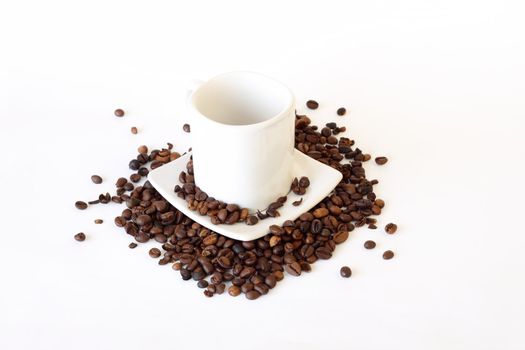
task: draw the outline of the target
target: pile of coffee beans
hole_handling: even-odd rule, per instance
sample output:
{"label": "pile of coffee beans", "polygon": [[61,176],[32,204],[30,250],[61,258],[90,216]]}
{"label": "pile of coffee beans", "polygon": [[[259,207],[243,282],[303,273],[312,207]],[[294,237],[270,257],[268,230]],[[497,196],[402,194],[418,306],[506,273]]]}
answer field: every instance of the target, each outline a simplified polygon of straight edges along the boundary
{"label": "pile of coffee beans", "polygon": [[[158,260],[159,265],[169,265],[185,280],[193,280],[208,298],[226,292],[235,297],[244,294],[247,299],[253,300],[267,294],[287,275],[298,276],[311,271],[311,265],[319,260],[330,259],[338,244],[345,242],[356,227],[367,225],[372,229],[378,221],[372,216],[380,215],[385,203],[375,195],[374,187],[379,181],[367,179],[363,163],[371,159],[370,155],[362,153],[349,138],[335,136],[346,129],[331,122],[319,130],[306,115],[296,115],[295,128],[295,144],[297,149],[309,156],[340,171],[344,177],[333,191],[317,205],[294,220],[284,221],[282,225],[271,225],[266,236],[250,241],[239,241],[225,237],[195,222],[176,209],[158,193],[147,180],[141,185],[133,185],[148,173],[147,165],[154,169],[180,157],[179,153],[170,151],[173,146],[149,152],[147,146],[141,146],[137,157],[129,162],[129,168],[135,172],[129,179],[119,178],[116,183],[116,193],[113,197],[108,194],[100,195],[98,202],[125,202],[126,208],[113,221],[135,240],[128,248],[134,249],[138,244],[153,240],[160,244],[159,248],[150,248],[149,255]],[[254,220],[253,224],[269,212],[252,215],[238,206],[219,202],[198,189],[193,180],[193,168],[190,160],[185,175],[181,174],[183,186],[176,189],[195,209],[203,212],[214,211],[215,223],[225,223]],[[303,177],[295,180],[290,187],[294,193],[303,194],[310,181]],[[275,210],[286,201],[286,197],[282,197],[268,207]],[[351,269],[345,266],[341,270],[342,277],[351,277]],[[74,204],[78,209],[87,209],[87,203],[79,201]],[[388,249],[383,255],[383,259],[391,259],[395,254]],[[375,242],[369,241],[364,244],[367,249],[375,248]],[[386,231],[394,234],[395,228],[387,225]],[[310,107],[317,107],[313,102]]]}

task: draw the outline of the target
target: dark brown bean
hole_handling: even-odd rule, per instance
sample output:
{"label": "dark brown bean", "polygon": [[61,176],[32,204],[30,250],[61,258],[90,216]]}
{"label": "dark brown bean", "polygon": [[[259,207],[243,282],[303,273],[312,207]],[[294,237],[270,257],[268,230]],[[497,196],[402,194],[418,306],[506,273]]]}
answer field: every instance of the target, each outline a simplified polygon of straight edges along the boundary
{"label": "dark brown bean", "polygon": [[101,219],[95,219],[94,222],[96,224],[102,224],[103,222],[103,220]]}
{"label": "dark brown bean", "polygon": [[293,202],[292,203],[293,206],[298,206],[302,203],[303,199],[301,196],[300,200],[297,200]]}
{"label": "dark brown bean", "polygon": [[92,182],[96,184],[101,184],[103,182],[102,178],[98,175],[92,175],[91,178]]}
{"label": "dark brown bean", "polygon": [[389,234],[393,234],[397,232],[397,225],[393,223],[390,223],[385,226],[385,232]]}
{"label": "dark brown bean", "polygon": [[240,295],[241,291],[239,287],[234,285],[231,285],[228,289],[228,294],[233,297]]}
{"label": "dark brown bean", "polygon": [[319,106],[318,102],[314,100],[309,100],[306,102],[306,106],[310,109],[316,110]]}
{"label": "dark brown bean", "polygon": [[123,117],[125,114],[124,110],[120,109],[116,109],[114,112],[114,115],[118,117]]}
{"label": "dark brown bean", "polygon": [[88,206],[88,204],[82,201],[79,201],[75,202],[75,207],[80,210],[85,210]]}
{"label": "dark brown bean", "polygon": [[133,249],[137,247],[137,244],[133,242],[131,243],[127,246],[131,249]]}
{"label": "dark brown bean", "polygon": [[247,299],[252,300],[254,300],[260,297],[261,295],[258,291],[254,290],[251,290],[245,294]]}
{"label": "dark brown bean", "polygon": [[86,238],[85,234],[81,232],[76,234],[75,233],[74,238],[75,240],[80,242],[85,240]]}
{"label": "dark brown bean", "polygon": [[342,266],[340,270],[340,275],[345,278],[349,278],[350,277],[352,273],[351,269],[347,266]]}
{"label": "dark brown bean", "polygon": [[136,134],[138,133],[138,129],[134,126],[132,127],[131,128],[131,132],[132,134]]}
{"label": "dark brown bean", "polygon": [[388,162],[388,158],[383,156],[381,157],[376,157],[375,160],[376,164],[381,165],[383,165],[387,163]]}
{"label": "dark brown bean", "polygon": [[149,256],[153,258],[159,258],[161,255],[161,251],[157,248],[151,248],[149,251]]}
{"label": "dark brown bean", "polygon": [[183,127],[183,131],[189,133],[190,133],[191,129],[190,131],[190,125],[188,124],[184,124]]}
{"label": "dark brown bean", "polygon": [[389,250],[388,250],[383,253],[383,259],[388,260],[393,258],[394,256],[394,255],[393,251]]}
{"label": "dark brown bean", "polygon": [[371,240],[367,240],[366,242],[365,240],[364,247],[367,249],[374,249],[376,247],[376,243],[375,242]]}
{"label": "dark brown bean", "polygon": [[301,265],[297,262],[293,262],[293,263],[285,265],[285,271],[289,274],[293,276],[298,276],[301,274],[302,268],[301,270]]}
{"label": "dark brown bean", "polygon": [[341,116],[345,115],[346,111],[347,110],[343,107],[339,108],[337,111],[337,115]]}

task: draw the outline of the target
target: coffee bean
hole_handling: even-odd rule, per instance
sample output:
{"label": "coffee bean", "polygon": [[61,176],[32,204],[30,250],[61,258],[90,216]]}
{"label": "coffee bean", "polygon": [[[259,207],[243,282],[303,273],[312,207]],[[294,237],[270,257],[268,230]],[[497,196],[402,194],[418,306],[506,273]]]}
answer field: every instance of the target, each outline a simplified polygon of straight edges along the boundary
{"label": "coffee bean", "polygon": [[394,253],[390,250],[388,250],[383,253],[383,259],[388,260],[393,258],[394,257]]}
{"label": "coffee bean", "polygon": [[315,255],[320,259],[327,259],[331,258],[332,254],[330,250],[324,247],[320,247],[315,250]]}
{"label": "coffee bean", "polygon": [[88,204],[90,205],[99,204],[100,202],[100,200],[96,199],[98,200],[89,201]]}
{"label": "coffee bean", "polygon": [[319,218],[317,219],[322,218],[328,215],[329,213],[328,209],[324,208],[317,208],[319,209],[315,209],[313,212],[314,217]]}
{"label": "coffee bean", "polygon": [[397,225],[393,223],[390,223],[385,226],[385,232],[389,234],[393,234],[396,233],[397,229]]}
{"label": "coffee bean", "polygon": [[127,246],[131,249],[133,249],[137,247],[137,244],[133,242],[131,243]]}
{"label": "coffee bean", "polygon": [[75,207],[80,210],[85,210],[88,206],[88,204],[82,201],[79,201],[75,202]]}
{"label": "coffee bean", "polygon": [[114,115],[118,117],[123,117],[125,113],[122,109],[117,109],[114,111]]}
{"label": "coffee bean", "polygon": [[343,107],[339,108],[337,111],[337,115],[341,116],[345,115],[346,111],[347,110]]}
{"label": "coffee bean", "polygon": [[152,219],[149,215],[139,215],[135,221],[139,226],[143,226],[147,225],[151,223]]}
{"label": "coffee bean", "polygon": [[382,165],[386,164],[388,160],[387,157],[383,157],[384,156],[380,157],[376,157],[375,160],[376,164],[381,165]]}
{"label": "coffee bean", "polygon": [[299,186],[305,188],[309,187],[310,183],[309,178],[304,176],[300,178],[299,182]]}
{"label": "coffee bean", "polygon": [[349,278],[350,277],[352,273],[351,269],[347,266],[342,266],[340,270],[340,275],[345,278]]}
{"label": "coffee bean", "polygon": [[314,100],[309,100],[306,102],[306,106],[310,109],[316,110],[319,106],[318,102],[317,102]]}
{"label": "coffee bean", "polygon": [[85,240],[86,237],[84,233],[81,232],[76,234],[75,233],[74,238],[75,240],[80,242]]}
{"label": "coffee bean", "polygon": [[285,233],[284,229],[281,227],[277,225],[271,225],[269,228],[270,233],[272,233],[274,235],[281,235]]}
{"label": "coffee bean", "polygon": [[239,287],[234,285],[231,285],[228,289],[228,294],[233,297],[240,295],[241,291]]}
{"label": "coffee bean", "polygon": [[248,225],[254,225],[258,223],[259,219],[254,215],[249,215],[246,221],[247,226]]}
{"label": "coffee bean", "polygon": [[297,262],[293,262],[293,263],[285,265],[285,271],[289,274],[293,276],[298,276],[300,275],[302,270],[300,264]]}
{"label": "coffee bean", "polygon": [[147,154],[148,152],[148,147],[146,145],[143,145],[139,146],[137,150],[139,154]]}
{"label": "coffee bean", "polygon": [[92,182],[96,184],[101,184],[103,182],[102,178],[98,175],[92,175],[91,178]]}
{"label": "coffee bean", "polygon": [[299,200],[292,202],[293,207],[294,206],[298,206],[302,203],[303,199],[301,196],[300,200]]}
{"label": "coffee bean", "polygon": [[188,124],[184,124],[183,127],[183,131],[189,133],[190,133],[190,125]]}
{"label": "coffee bean", "polygon": [[252,300],[254,300],[260,297],[261,295],[258,291],[254,290],[251,290],[245,294],[247,299]]}
{"label": "coffee bean", "polygon": [[371,240],[367,240],[366,242],[365,240],[364,247],[367,249],[372,249],[376,247],[376,243],[375,242]]}
{"label": "coffee bean", "polygon": [[209,284],[206,280],[202,279],[204,280],[200,280],[197,284],[198,287],[200,288],[204,288],[208,287],[208,283]]}
{"label": "coffee bean", "polygon": [[157,248],[151,248],[149,251],[149,256],[153,258],[159,258],[161,255],[161,251]]}
{"label": "coffee bean", "polygon": [[130,176],[130,180],[134,183],[136,183],[140,181],[142,177],[141,176],[140,174],[135,173]]}
{"label": "coffee bean", "polygon": [[333,240],[336,244],[339,244],[344,242],[348,239],[349,233],[348,231],[339,231],[334,235]]}
{"label": "coffee bean", "polygon": [[96,224],[102,224],[103,222],[103,220],[101,219],[95,219],[94,222]]}
{"label": "coffee bean", "polygon": [[138,133],[138,129],[137,128],[133,126],[132,128],[131,126],[131,133],[133,134],[137,134]]}
{"label": "coffee bean", "polygon": [[132,170],[137,170],[141,167],[141,163],[136,159],[132,159],[129,163],[129,168]]}
{"label": "coffee bean", "polygon": [[330,122],[326,124],[326,128],[327,127],[331,129],[335,129],[337,126],[338,125],[334,122]]}

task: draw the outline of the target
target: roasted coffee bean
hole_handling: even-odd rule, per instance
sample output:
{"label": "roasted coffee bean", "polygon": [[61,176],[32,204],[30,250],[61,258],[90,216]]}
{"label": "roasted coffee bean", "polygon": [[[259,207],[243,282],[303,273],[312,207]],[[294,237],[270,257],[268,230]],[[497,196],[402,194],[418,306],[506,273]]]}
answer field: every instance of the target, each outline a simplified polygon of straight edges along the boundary
{"label": "roasted coffee bean", "polygon": [[289,264],[286,264],[285,267],[285,271],[289,274],[293,276],[298,276],[300,275],[302,270],[300,264],[297,262],[293,262]]}
{"label": "roasted coffee bean", "polygon": [[152,218],[148,215],[139,215],[135,221],[139,226],[144,226],[149,224],[152,222]]}
{"label": "roasted coffee bean", "polygon": [[350,277],[352,273],[351,269],[347,266],[342,266],[340,270],[340,275],[345,278],[349,278]]}
{"label": "roasted coffee bean", "polygon": [[80,210],[85,210],[88,206],[88,204],[82,201],[79,201],[75,202],[75,207]]}
{"label": "roasted coffee bean", "polygon": [[258,291],[254,290],[251,290],[245,294],[247,299],[252,300],[254,300],[260,297],[261,295]]}
{"label": "roasted coffee bean", "polygon": [[131,182],[136,183],[140,181],[142,176],[137,173],[134,174],[130,175],[130,181],[133,181]]}
{"label": "roasted coffee bean", "polygon": [[102,178],[98,175],[92,175],[91,178],[92,182],[96,184],[101,184],[103,182]]}
{"label": "roasted coffee bean", "polygon": [[330,123],[326,123],[326,127],[330,128],[331,129],[335,129],[337,126],[338,125],[334,122],[328,122]]}
{"label": "roasted coffee bean", "polygon": [[318,208],[313,211],[313,215],[314,217],[319,219],[324,217],[328,215],[329,214],[329,210],[325,208]]}
{"label": "roasted coffee bean", "polygon": [[207,281],[203,279],[204,280],[200,280],[197,284],[198,287],[201,288],[206,288],[208,286],[208,282]]}
{"label": "roasted coffee bean", "polygon": [[159,258],[161,255],[161,251],[157,248],[151,248],[149,251],[149,256],[153,258]]}
{"label": "roasted coffee bean", "polygon": [[304,176],[299,179],[299,186],[303,188],[305,188],[309,187],[310,183],[309,178]]}
{"label": "roasted coffee bean", "polygon": [[388,250],[383,253],[383,259],[388,260],[393,258],[394,256],[394,255],[393,251],[389,250]]}
{"label": "roasted coffee bean", "polygon": [[179,269],[181,276],[183,280],[187,280],[191,279],[192,275],[192,273],[188,270],[184,268]]}
{"label": "roasted coffee bean", "polygon": [[141,163],[136,159],[132,159],[129,163],[129,168],[132,170],[137,170],[141,167]]}
{"label": "roasted coffee bean", "polygon": [[330,250],[328,248],[322,247],[320,247],[315,250],[315,256],[320,259],[327,259],[331,258],[332,254]]}
{"label": "roasted coffee bean", "polygon": [[139,154],[147,154],[148,152],[148,147],[146,145],[143,145],[139,146],[137,150]]}
{"label": "roasted coffee bean", "polygon": [[90,205],[99,204],[100,202],[98,199],[97,200],[89,201],[88,204]]}
{"label": "roasted coffee bean", "polygon": [[383,157],[384,156],[380,157],[376,157],[375,160],[376,164],[381,165],[383,165],[387,163],[388,161],[387,157]]}
{"label": "roasted coffee bean", "polygon": [[348,231],[338,231],[333,237],[333,241],[337,244],[338,244],[342,243],[348,239],[349,233]]}
{"label": "roasted coffee bean", "polygon": [[101,219],[95,219],[94,222],[96,224],[102,224],[103,222],[103,220]]}
{"label": "roasted coffee bean", "polygon": [[343,107],[339,108],[337,111],[337,115],[341,116],[345,115],[346,111],[347,110]]}
{"label": "roasted coffee bean", "polygon": [[190,125],[188,124],[184,124],[183,127],[183,131],[189,133],[190,131]]}
{"label": "roasted coffee bean", "polygon": [[139,167],[138,174],[141,176],[147,176],[149,174],[149,170],[146,168],[145,167],[141,167],[140,169]]}
{"label": "roasted coffee bean", "polygon": [[75,240],[80,242],[85,240],[86,237],[84,233],[81,232],[76,234],[75,233],[74,238]]}
{"label": "roasted coffee bean", "polygon": [[124,189],[127,191],[132,191],[134,189],[134,185],[132,183],[128,182],[124,185]]}
{"label": "roasted coffee bean", "polygon": [[125,114],[124,110],[120,109],[116,109],[114,112],[114,115],[118,117],[123,117]]}
{"label": "roasted coffee bean", "polygon": [[314,100],[309,100],[306,102],[306,106],[310,109],[316,110],[319,106],[318,102]]}
{"label": "roasted coffee bean", "polygon": [[385,232],[389,234],[393,234],[396,233],[397,229],[397,225],[393,223],[390,223],[385,226]]}
{"label": "roasted coffee bean", "polygon": [[274,235],[281,235],[285,233],[284,229],[281,227],[277,225],[271,225],[269,228],[270,233],[272,233]]}
{"label": "roasted coffee bean", "polygon": [[241,290],[238,286],[234,285],[231,285],[228,289],[228,294],[231,296],[235,297],[241,294]]}
{"label": "roasted coffee bean", "polygon": [[258,223],[259,219],[254,215],[249,215],[246,221],[247,226],[248,225],[254,225]]}
{"label": "roasted coffee bean", "polygon": [[375,242],[371,240],[367,240],[366,242],[365,240],[364,247],[367,249],[372,249],[376,247],[376,243]]}
{"label": "roasted coffee bean", "polygon": [[131,243],[127,246],[131,249],[133,249],[137,247],[137,244],[133,242]]}
{"label": "roasted coffee bean", "polygon": [[133,134],[137,134],[138,133],[138,129],[137,128],[133,126],[132,128],[131,126],[131,133]]}
{"label": "roasted coffee bean", "polygon": [[115,187],[121,188],[127,183],[127,179],[123,177],[122,177],[117,180],[115,185],[117,186]]}

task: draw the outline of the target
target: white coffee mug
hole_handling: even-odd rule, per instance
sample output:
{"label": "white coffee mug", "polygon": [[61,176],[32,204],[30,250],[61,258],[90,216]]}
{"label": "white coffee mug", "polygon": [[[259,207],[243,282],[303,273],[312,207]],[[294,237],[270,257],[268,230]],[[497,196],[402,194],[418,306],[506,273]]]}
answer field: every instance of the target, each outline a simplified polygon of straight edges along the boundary
{"label": "white coffee mug", "polygon": [[195,182],[208,195],[225,202],[232,203],[254,210],[262,210],[279,197],[287,194],[293,179],[294,126],[295,120],[295,98],[287,87],[278,81],[257,73],[240,71],[222,74],[202,83],[190,92],[188,99],[188,106],[190,113],[191,136]]}

